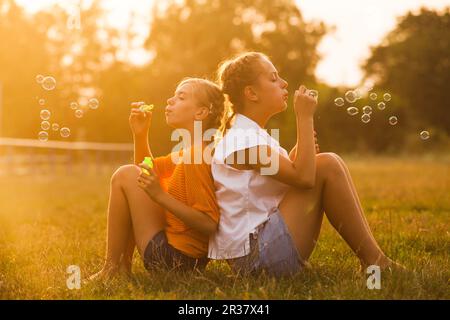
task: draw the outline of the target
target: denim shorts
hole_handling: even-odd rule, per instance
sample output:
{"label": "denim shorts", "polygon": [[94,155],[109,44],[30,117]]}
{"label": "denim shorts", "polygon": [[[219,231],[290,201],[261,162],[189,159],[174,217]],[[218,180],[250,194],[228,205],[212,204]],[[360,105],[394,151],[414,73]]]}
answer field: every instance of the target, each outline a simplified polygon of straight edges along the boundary
{"label": "denim shorts", "polygon": [[208,257],[200,258],[194,258],[186,255],[181,252],[168,243],[167,237],[164,231],[159,231],[149,242],[145,250],[143,259],[145,268],[149,271],[162,269],[167,270],[189,271],[191,270],[198,269],[203,270],[208,262]]}
{"label": "denim shorts", "polygon": [[249,234],[250,240],[250,254],[239,258],[231,259],[230,264],[234,271],[243,274],[257,274],[264,272],[273,276],[287,276],[292,275],[300,271],[305,264],[299,254],[280,212],[277,207],[269,216],[267,221],[257,227],[255,232]]}

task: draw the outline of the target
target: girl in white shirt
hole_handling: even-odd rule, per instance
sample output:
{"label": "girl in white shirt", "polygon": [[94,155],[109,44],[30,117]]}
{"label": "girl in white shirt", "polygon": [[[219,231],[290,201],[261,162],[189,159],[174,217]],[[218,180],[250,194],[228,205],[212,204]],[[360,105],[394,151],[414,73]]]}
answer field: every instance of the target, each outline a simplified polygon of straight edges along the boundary
{"label": "girl in white shirt", "polygon": [[[358,257],[364,270],[368,265],[378,265],[382,269],[398,266],[383,253],[370,230],[347,166],[339,156],[333,153],[316,153],[313,119],[317,104],[317,100],[304,85],[299,87],[294,96],[294,107],[297,125],[297,143],[289,154],[263,129],[271,117],[287,109],[288,83],[282,79],[268,57],[261,53],[249,52],[221,64],[218,75],[222,89],[232,106],[234,114],[232,125],[216,148],[212,163],[212,171],[216,187],[216,196],[221,212],[218,232],[209,242],[209,258],[226,259],[238,270],[245,272],[258,272],[264,270],[275,275],[295,273],[300,270],[308,260],[317,242],[324,214]],[[265,169],[272,173],[266,174],[262,173]]]}

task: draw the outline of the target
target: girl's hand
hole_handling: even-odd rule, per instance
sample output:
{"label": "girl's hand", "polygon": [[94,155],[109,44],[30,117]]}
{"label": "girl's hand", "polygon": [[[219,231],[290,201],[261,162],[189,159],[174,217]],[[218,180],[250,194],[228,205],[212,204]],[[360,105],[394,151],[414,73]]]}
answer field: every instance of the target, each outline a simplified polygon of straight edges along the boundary
{"label": "girl's hand", "polygon": [[[141,173],[138,177],[137,181],[139,186],[140,187],[154,200],[164,193],[164,191],[161,187],[158,176],[157,175],[154,171],[154,170],[144,163],[140,163],[139,166],[141,169]],[[146,169],[150,174],[149,175],[143,172],[142,169]]]}
{"label": "girl's hand", "polygon": [[309,90],[305,86],[301,85],[298,90],[295,91],[294,98],[294,109],[298,117],[312,117],[316,111],[317,103],[317,98],[313,97],[314,96],[309,95]]}
{"label": "girl's hand", "polygon": [[133,102],[131,105],[132,107],[129,118],[129,122],[132,132],[134,136],[147,135],[150,128],[152,116],[152,111],[144,112],[139,109],[140,106],[144,104],[144,102]]}

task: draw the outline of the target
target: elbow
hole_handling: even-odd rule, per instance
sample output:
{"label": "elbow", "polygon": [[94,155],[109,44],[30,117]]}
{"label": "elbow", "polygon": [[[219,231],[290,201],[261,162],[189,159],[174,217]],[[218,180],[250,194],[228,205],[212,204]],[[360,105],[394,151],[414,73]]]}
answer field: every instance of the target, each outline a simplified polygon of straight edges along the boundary
{"label": "elbow", "polygon": [[216,232],[218,228],[218,224],[214,222],[214,223],[207,224],[209,225],[203,230],[205,235],[209,237],[213,236]]}
{"label": "elbow", "polygon": [[299,179],[296,181],[296,185],[298,188],[305,189],[311,189],[315,187],[316,182],[314,177],[312,178],[303,178]]}

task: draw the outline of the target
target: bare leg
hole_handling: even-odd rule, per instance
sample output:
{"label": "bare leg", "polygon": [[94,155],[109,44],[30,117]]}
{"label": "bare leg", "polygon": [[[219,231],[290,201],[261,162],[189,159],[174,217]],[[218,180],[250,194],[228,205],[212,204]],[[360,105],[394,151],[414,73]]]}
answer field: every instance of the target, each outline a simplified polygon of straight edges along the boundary
{"label": "bare leg", "polygon": [[131,274],[132,270],[132,261],[136,244],[134,238],[134,233],[132,228],[130,228],[128,240],[124,254],[122,256],[120,263],[120,269],[124,271],[125,273],[130,274]]}
{"label": "bare leg", "polygon": [[377,264],[383,267],[389,265],[390,261],[381,250],[370,232],[359,202],[354,195],[345,170],[338,159],[337,155],[329,153],[322,153],[317,155],[317,167],[316,186],[311,189],[302,189],[292,188],[286,195],[280,204],[280,210],[291,233],[300,255],[307,261],[315,246],[320,232],[324,210],[330,222],[357,255],[363,265]]}
{"label": "bare leg", "polygon": [[111,180],[110,198],[108,209],[107,246],[105,264],[102,270],[95,277],[102,275],[109,275],[114,274],[122,268],[126,271],[131,270],[131,261],[135,246],[136,244],[139,252],[143,257],[144,250],[150,239],[164,228],[164,213],[162,208],[150,199],[146,193],[138,186],[137,179],[140,172],[139,168],[133,165],[127,165],[119,168],[114,174]]}
{"label": "bare leg", "polygon": [[[355,200],[358,204],[358,208],[362,210],[362,206],[352,178],[351,179],[351,175],[347,166],[341,157],[336,155],[336,154],[331,153],[331,155],[336,157],[336,158],[339,162],[344,170],[347,179],[347,183],[348,183],[352,192],[353,196]],[[376,243],[376,241],[371,230],[367,220],[366,217],[362,211],[360,211],[367,229],[371,236],[374,242]]]}

